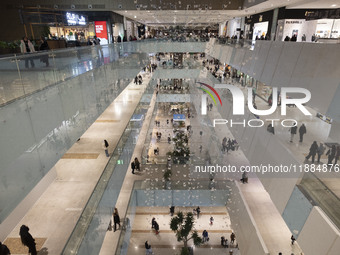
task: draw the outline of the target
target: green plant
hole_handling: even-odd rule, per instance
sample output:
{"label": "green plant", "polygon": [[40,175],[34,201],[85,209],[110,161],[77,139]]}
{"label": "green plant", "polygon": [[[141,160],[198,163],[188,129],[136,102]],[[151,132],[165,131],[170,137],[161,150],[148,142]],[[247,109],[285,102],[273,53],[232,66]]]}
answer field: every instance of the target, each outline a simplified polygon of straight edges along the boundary
{"label": "green plant", "polygon": [[194,245],[199,245],[202,243],[202,239],[199,236],[196,230],[193,230],[194,226],[194,219],[193,214],[189,211],[185,216],[182,212],[178,212],[176,216],[171,219],[170,223],[170,227],[172,231],[176,234],[177,240],[179,242],[183,242],[184,246],[182,250],[181,254],[187,254],[188,250],[188,242],[189,240],[193,240]]}
{"label": "green plant", "polygon": [[188,146],[188,136],[182,132],[178,132],[174,138],[173,137],[174,145],[174,151],[172,152],[172,156],[174,160],[180,163],[186,163],[187,160],[189,160],[190,154],[190,150]]}
{"label": "green plant", "polygon": [[44,37],[49,37],[50,33],[50,27],[48,26],[44,26],[42,30],[42,31],[41,35]]}
{"label": "green plant", "polygon": [[7,43],[3,41],[0,41],[0,48],[4,48],[3,49],[7,48]]}

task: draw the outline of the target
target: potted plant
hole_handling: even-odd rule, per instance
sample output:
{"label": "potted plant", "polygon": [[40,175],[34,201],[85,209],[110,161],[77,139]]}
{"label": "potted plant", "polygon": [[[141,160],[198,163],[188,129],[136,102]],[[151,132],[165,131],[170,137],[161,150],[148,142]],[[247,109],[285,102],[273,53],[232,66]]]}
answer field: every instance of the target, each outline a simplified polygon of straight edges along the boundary
{"label": "potted plant", "polygon": [[[202,238],[200,238],[196,230],[194,230],[194,219],[193,214],[189,211],[185,216],[182,212],[178,212],[175,217],[172,218],[170,222],[170,227],[172,231],[176,234],[177,240],[179,242],[183,242],[184,246],[181,251],[181,255],[189,255],[190,251],[188,245],[188,241],[193,240],[194,245],[200,245],[202,242]],[[193,254],[193,252],[191,249],[191,254]]]}

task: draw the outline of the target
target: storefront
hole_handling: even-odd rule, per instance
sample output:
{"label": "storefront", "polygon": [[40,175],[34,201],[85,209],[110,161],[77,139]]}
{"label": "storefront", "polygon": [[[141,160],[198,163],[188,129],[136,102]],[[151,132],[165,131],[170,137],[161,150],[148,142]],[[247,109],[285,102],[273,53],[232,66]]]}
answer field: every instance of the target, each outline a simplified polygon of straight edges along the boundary
{"label": "storefront", "polygon": [[93,22],[88,22],[88,16],[84,15],[73,12],[66,12],[64,16],[64,21],[62,26],[50,26],[50,34],[53,39],[64,38],[69,41],[75,41],[86,42],[87,38],[95,36],[94,26]]}
{"label": "storefront", "polygon": [[[287,35],[290,39],[293,35],[297,35],[297,41],[303,41],[311,42],[313,35],[317,37],[324,38],[339,38],[340,34],[340,19],[328,19],[310,20],[308,21],[304,19],[285,19],[283,20],[279,20],[278,23],[276,36],[276,40],[283,41]],[[303,37],[306,39],[304,41]]]}
{"label": "storefront", "polygon": [[253,28],[253,32],[252,41],[253,41],[266,38],[268,31],[269,22],[267,21],[263,22],[255,23]]}

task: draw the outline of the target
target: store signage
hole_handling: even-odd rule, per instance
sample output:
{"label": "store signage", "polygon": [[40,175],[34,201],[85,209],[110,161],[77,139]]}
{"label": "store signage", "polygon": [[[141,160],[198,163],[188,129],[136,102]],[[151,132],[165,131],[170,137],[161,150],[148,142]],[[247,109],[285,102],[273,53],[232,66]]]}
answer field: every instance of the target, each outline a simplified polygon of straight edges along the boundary
{"label": "store signage", "polygon": [[286,19],[286,24],[302,24],[302,21],[287,21]]}
{"label": "store signage", "polygon": [[107,26],[106,21],[95,21],[95,31],[96,35],[100,40],[100,44],[103,45],[108,44]]}
{"label": "store signage", "polygon": [[66,18],[68,25],[86,25],[86,20],[85,16],[76,14],[77,13],[73,13],[67,12],[66,14]]}

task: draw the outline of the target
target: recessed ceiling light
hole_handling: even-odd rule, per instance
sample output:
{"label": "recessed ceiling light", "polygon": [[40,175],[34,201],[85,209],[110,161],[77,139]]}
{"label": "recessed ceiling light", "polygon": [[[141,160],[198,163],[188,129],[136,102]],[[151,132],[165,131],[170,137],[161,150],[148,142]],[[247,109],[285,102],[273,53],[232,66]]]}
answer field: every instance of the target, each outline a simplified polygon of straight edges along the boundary
{"label": "recessed ceiling light", "polygon": [[332,4],[331,7],[336,7],[338,5],[336,4]]}
{"label": "recessed ceiling light", "polygon": [[137,18],[137,16],[134,16],[134,18]]}

